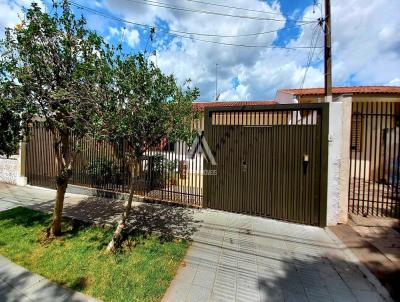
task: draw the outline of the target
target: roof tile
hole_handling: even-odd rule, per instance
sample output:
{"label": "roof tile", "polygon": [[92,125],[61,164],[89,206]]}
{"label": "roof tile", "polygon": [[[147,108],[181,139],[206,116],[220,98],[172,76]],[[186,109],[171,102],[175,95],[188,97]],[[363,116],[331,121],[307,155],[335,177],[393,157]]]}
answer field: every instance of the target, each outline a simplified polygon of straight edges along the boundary
{"label": "roof tile", "polygon": [[[382,93],[395,94],[400,94],[400,86],[351,86],[349,87],[333,87],[332,91],[334,95],[335,94],[357,93],[368,94]],[[324,88],[306,88],[302,89],[280,89],[279,91],[285,92],[296,95],[317,95],[324,94]]]}

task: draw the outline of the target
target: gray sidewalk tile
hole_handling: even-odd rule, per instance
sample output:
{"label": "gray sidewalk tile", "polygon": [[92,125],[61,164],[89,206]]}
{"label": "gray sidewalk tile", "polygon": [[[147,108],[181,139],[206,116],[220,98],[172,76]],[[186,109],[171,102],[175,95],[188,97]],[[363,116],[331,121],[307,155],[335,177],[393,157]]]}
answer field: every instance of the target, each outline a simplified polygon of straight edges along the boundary
{"label": "gray sidewalk tile", "polygon": [[[344,251],[344,245],[332,239],[326,230],[316,227],[294,224],[256,217],[205,209],[193,210],[193,217],[197,231],[192,237],[193,242],[184,260],[185,265],[181,266],[163,301],[179,302],[184,301],[266,301],[369,301],[383,301],[372,284],[364,276],[356,264],[348,260],[348,256]],[[0,193],[0,209],[21,204],[35,204],[43,210],[53,202],[55,192],[27,187]],[[34,276],[24,278],[13,275],[19,279],[21,284],[30,284],[30,289],[40,288],[42,282]],[[66,201],[66,211],[73,217],[83,220],[82,211],[68,212],[68,203],[79,204],[79,200],[68,195]],[[7,262],[0,258],[0,279],[2,272],[7,272]],[[95,199],[96,205],[105,204],[101,199]],[[0,291],[8,290],[3,286]],[[32,200],[32,195],[38,197]],[[73,294],[74,298],[80,294]],[[109,209],[115,209],[114,205]],[[18,295],[18,291],[12,293]]]}
{"label": "gray sidewalk tile", "polygon": [[39,301],[44,302],[62,302],[66,301],[75,302],[93,302],[98,301],[97,299],[78,293],[51,282],[39,275],[33,273],[1,256],[0,257],[0,302],[22,301],[33,302]]}
{"label": "gray sidewalk tile", "polygon": [[212,289],[212,288],[214,284],[216,274],[216,270],[214,269],[210,269],[199,267],[194,278],[192,283],[195,285],[199,285],[199,286],[207,288]]}
{"label": "gray sidewalk tile", "polygon": [[198,264],[186,263],[184,264],[186,265],[180,267],[175,277],[176,280],[179,280],[191,283],[193,280],[196,274],[198,268]]}
{"label": "gray sidewalk tile", "polygon": [[211,288],[207,288],[192,284],[192,285],[190,288],[188,296],[186,298],[186,302],[198,302],[209,301],[209,300],[211,296],[211,292],[212,292]]}
{"label": "gray sidewalk tile", "polygon": [[179,280],[175,279],[171,284],[169,289],[167,290],[166,294],[162,300],[162,302],[174,301],[178,302],[182,302],[186,301],[186,296],[187,298],[191,285],[191,283],[184,282],[184,280]]}

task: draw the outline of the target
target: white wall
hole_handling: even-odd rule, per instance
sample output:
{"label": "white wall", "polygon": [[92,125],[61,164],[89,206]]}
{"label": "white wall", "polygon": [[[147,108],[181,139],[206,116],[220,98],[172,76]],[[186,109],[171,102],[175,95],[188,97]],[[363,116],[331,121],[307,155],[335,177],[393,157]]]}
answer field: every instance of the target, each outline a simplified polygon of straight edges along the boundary
{"label": "white wall", "polygon": [[280,104],[290,104],[297,103],[299,102],[295,99],[294,95],[289,93],[278,90],[275,97],[275,101]]}
{"label": "white wall", "polygon": [[340,188],[340,171],[341,155],[342,117],[342,102],[336,102],[334,103],[330,103],[329,118],[329,131],[328,162],[328,188],[327,192],[328,196],[327,201],[327,226],[337,225],[339,214]]}
{"label": "white wall", "polygon": [[350,143],[351,111],[351,97],[343,97],[335,101],[330,103],[329,118],[329,135],[328,158],[328,168],[327,213],[327,225],[332,226],[341,223],[347,222],[348,192],[349,168],[350,161],[349,157]]}

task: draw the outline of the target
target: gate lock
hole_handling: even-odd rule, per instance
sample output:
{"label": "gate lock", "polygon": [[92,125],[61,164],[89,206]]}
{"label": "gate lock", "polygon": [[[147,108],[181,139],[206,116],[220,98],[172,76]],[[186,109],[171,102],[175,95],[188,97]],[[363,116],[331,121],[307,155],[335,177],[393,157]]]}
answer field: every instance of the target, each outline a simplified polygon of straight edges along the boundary
{"label": "gate lock", "polygon": [[241,167],[241,171],[245,173],[246,171],[247,173],[247,162],[244,160],[243,159]]}
{"label": "gate lock", "polygon": [[307,169],[309,164],[309,155],[307,154],[303,154],[303,173],[305,174],[307,173]]}

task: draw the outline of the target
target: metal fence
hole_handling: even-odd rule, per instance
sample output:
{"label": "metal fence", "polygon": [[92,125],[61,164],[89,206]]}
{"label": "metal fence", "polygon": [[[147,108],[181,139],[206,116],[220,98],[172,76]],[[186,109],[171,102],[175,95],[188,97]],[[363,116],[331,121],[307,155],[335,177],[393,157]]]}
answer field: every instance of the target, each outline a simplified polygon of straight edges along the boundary
{"label": "metal fence", "polygon": [[[139,175],[132,177],[132,168],[124,155],[129,151],[126,142],[112,145],[106,142],[95,140],[89,137],[79,140],[80,150],[73,165],[72,174],[69,184],[93,188],[103,191],[128,193],[132,184],[135,194],[156,200],[161,200],[196,206],[202,206],[203,184],[202,170],[203,160],[202,155],[196,155],[193,159],[187,156],[188,146],[183,142],[169,142],[166,138],[157,148],[147,151],[139,161]],[[39,126],[35,126],[30,140],[27,145],[27,175],[29,184],[44,187],[55,188],[58,171],[53,144],[52,134]]]}
{"label": "metal fence", "polygon": [[326,199],[328,124],[328,104],[292,104],[287,105],[230,107],[226,108],[210,108],[206,109],[205,134],[216,163],[214,166],[209,161],[205,166],[207,170],[216,170],[205,177],[205,207],[233,212],[242,213],[313,225],[326,225]]}
{"label": "metal fence", "polygon": [[351,150],[349,198],[349,212],[366,216],[369,215],[375,216],[396,217],[400,217],[400,186],[399,182],[400,174],[400,149],[399,144],[400,132],[399,128],[400,124],[400,103],[388,102],[355,102],[352,107]]}

